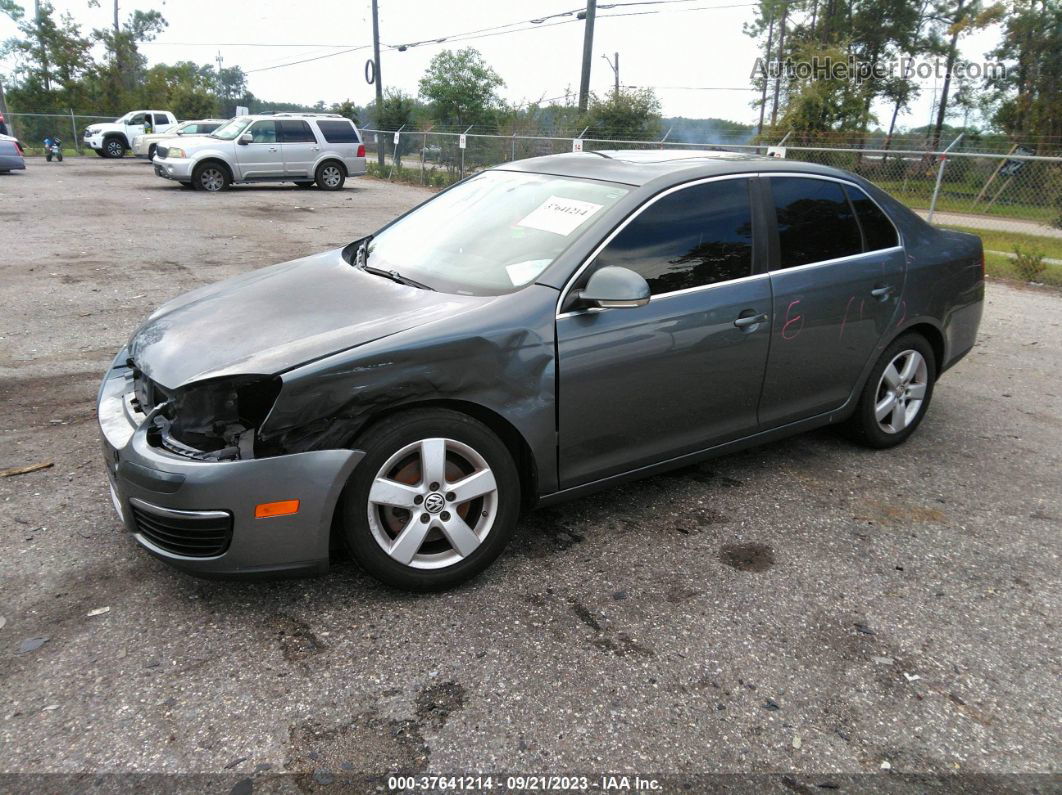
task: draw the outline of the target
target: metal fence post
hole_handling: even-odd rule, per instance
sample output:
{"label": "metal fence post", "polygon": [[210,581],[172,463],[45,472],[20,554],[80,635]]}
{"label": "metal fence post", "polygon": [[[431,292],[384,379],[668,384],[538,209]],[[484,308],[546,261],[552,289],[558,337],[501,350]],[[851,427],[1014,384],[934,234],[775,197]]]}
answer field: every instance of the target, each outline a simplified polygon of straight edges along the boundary
{"label": "metal fence post", "polygon": [[511,145],[512,147],[512,152],[511,161],[516,161],[516,133],[514,132],[512,136],[512,141]]}
{"label": "metal fence post", "polygon": [[927,222],[932,223],[936,205],[941,185],[948,152],[962,139],[964,133],[960,133],[941,154],[940,159],[940,164],[936,180],[935,186],[927,216]]}
{"label": "metal fence post", "polygon": [[74,146],[79,155],[80,155],[82,151],[80,138],[79,138],[73,109],[71,107],[70,112],[70,117],[72,128]]}
{"label": "metal fence post", "polygon": [[[462,180],[464,176],[465,166],[465,149],[461,148],[461,155],[460,178]],[[468,132],[474,127],[474,124],[468,127],[462,135],[467,136]],[[466,146],[467,144],[467,138],[466,140]]]}

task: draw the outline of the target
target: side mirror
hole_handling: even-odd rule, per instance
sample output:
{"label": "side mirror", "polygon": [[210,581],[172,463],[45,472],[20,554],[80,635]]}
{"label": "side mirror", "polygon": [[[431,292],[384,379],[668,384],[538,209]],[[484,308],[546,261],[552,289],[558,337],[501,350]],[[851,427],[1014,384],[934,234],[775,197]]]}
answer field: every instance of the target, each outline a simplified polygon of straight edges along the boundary
{"label": "side mirror", "polygon": [[253,137],[251,133],[242,133],[238,139],[238,143],[241,145],[247,145],[253,141]]}
{"label": "side mirror", "polygon": [[605,266],[593,273],[584,289],[579,292],[578,299],[583,303],[602,308],[633,308],[647,305],[651,296],[650,287],[642,276],[630,269],[614,266]]}
{"label": "side mirror", "polygon": [[178,136],[180,136],[184,134],[185,133],[181,130],[176,130],[175,133]]}

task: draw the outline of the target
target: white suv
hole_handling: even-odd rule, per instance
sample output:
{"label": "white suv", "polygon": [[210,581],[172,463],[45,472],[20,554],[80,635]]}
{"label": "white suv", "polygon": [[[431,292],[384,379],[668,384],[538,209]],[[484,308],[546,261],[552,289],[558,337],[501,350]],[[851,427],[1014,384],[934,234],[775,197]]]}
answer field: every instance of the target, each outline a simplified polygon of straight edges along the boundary
{"label": "white suv", "polygon": [[183,183],[194,188],[213,192],[226,189],[231,183],[290,181],[301,187],[317,186],[325,190],[341,190],[347,176],[359,176],[366,172],[365,148],[356,126],[349,120],[337,114],[278,113],[236,117],[208,135],[173,138],[158,144],[153,161],[156,175]]}

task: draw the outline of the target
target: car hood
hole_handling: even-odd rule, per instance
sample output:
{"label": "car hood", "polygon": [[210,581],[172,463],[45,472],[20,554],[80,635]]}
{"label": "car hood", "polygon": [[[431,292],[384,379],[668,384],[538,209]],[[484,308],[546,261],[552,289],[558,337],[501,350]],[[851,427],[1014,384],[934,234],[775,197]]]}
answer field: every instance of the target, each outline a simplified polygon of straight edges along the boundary
{"label": "car hood", "polygon": [[186,293],[161,306],[132,336],[128,351],[136,366],[160,386],[171,390],[202,379],[241,374],[275,374],[307,362],[418,326],[462,314],[492,299],[453,295],[403,285],[350,266],[339,249],[254,271]]}

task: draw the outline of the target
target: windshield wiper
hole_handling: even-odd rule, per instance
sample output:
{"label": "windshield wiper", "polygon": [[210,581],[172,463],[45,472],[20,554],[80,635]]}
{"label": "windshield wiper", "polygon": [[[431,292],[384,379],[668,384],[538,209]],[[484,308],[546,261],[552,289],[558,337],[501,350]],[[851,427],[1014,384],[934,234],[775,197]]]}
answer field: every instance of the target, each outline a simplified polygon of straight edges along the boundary
{"label": "windshield wiper", "polygon": [[363,271],[376,275],[391,279],[397,283],[425,290],[434,291],[434,289],[427,285],[404,276],[395,270],[386,270],[363,264],[360,266]]}

